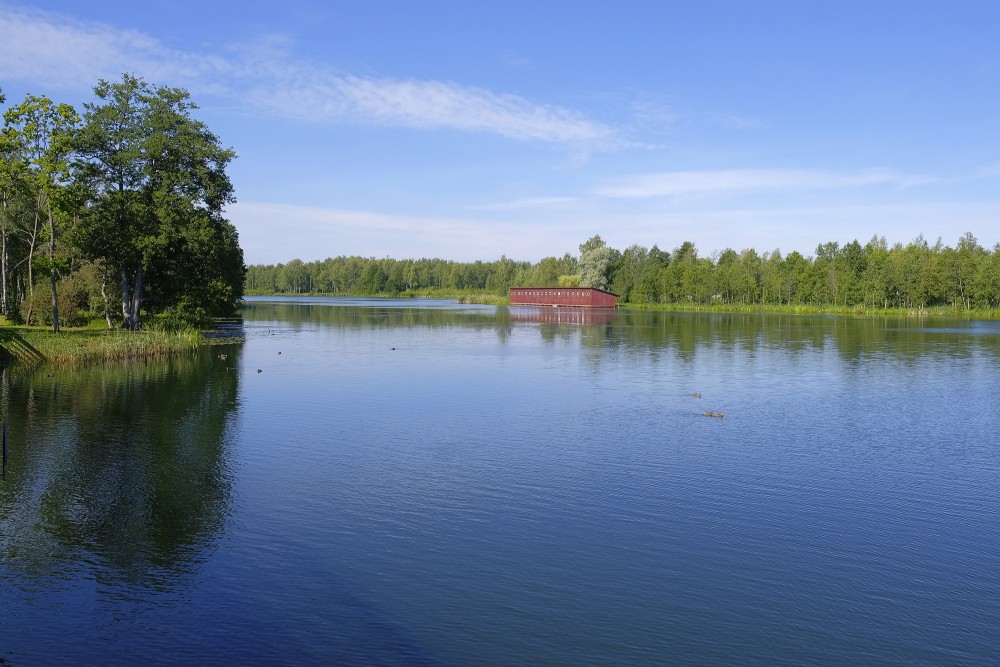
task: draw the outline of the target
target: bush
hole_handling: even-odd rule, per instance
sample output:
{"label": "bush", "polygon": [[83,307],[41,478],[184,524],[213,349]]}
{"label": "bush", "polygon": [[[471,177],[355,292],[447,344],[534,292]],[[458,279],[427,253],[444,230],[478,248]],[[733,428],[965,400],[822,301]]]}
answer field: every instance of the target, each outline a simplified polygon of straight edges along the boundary
{"label": "bush", "polygon": [[[86,311],[87,300],[85,292],[81,290],[79,285],[71,281],[62,280],[57,283],[57,302],[60,325],[71,326],[80,326],[89,320]],[[21,313],[25,323],[29,325],[48,326],[52,324],[53,315],[52,311],[51,288],[48,280],[41,280],[36,283],[33,293],[21,305]]]}
{"label": "bush", "polygon": [[153,331],[168,333],[178,333],[197,329],[203,326],[205,319],[204,314],[191,313],[180,308],[174,307],[161,314],[145,318],[144,323],[144,328]]}
{"label": "bush", "polygon": [[[91,265],[85,265],[81,269],[61,278],[57,283],[57,301],[60,326],[75,327],[84,326],[96,318],[103,320],[103,303],[100,293],[100,286],[96,273]],[[52,322],[51,288],[48,276],[36,282],[33,293],[22,302],[19,310],[25,324],[35,326],[50,326]]]}

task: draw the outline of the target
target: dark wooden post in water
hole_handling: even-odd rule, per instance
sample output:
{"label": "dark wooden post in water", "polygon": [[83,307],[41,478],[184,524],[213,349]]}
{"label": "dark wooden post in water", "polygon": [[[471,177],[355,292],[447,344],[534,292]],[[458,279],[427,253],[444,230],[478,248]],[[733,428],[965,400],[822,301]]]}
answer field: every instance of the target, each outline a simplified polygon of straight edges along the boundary
{"label": "dark wooden post in water", "polygon": [[4,419],[2,427],[2,478],[5,482],[6,476],[6,470],[8,458],[8,430],[7,421]]}

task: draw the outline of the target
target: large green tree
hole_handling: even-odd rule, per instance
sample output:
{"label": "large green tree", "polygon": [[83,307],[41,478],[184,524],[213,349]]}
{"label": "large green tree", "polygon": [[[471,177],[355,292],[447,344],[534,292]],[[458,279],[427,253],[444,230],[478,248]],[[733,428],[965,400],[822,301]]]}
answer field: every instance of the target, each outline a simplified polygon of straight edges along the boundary
{"label": "large green tree", "polygon": [[77,136],[76,184],[85,200],[75,238],[84,255],[104,267],[106,282],[114,274],[120,282],[123,326],[134,331],[141,327],[140,308],[155,311],[177,310],[194,315],[218,314],[234,308],[242,295],[245,268],[235,229],[222,215],[225,205],[235,201],[232,185],[225,170],[235,155],[202,123],[191,116],[196,107],[184,89],[152,86],[141,79],[126,73],[119,82],[100,81],[94,90],[98,102],[85,104],[82,127]]}
{"label": "large green tree", "polygon": [[[47,231],[53,331],[59,333],[59,320],[57,290],[58,271],[55,260],[57,229],[56,223],[64,190],[63,186],[68,178],[72,136],[79,118],[73,107],[67,104],[57,104],[45,96],[28,95],[22,103],[4,112],[4,146],[10,170],[20,182],[32,199],[31,223],[25,230],[29,238],[28,253],[26,257],[29,293],[33,288],[33,270],[35,250],[43,231]],[[27,319],[31,320],[31,305],[33,301],[29,299],[29,311]]]}

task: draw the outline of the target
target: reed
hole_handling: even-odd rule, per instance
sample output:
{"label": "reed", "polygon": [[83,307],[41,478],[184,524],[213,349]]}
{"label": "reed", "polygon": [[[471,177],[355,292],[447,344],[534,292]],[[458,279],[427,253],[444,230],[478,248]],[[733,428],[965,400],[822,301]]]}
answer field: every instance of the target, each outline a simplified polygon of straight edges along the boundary
{"label": "reed", "polygon": [[192,329],[174,332],[157,331],[153,330],[134,332],[115,330],[67,329],[58,334],[30,327],[5,327],[0,330],[0,347],[11,357],[24,361],[47,361],[55,363],[80,363],[165,357],[196,350],[204,341],[201,332]]}
{"label": "reed", "polygon": [[481,293],[477,294],[471,294],[461,295],[456,298],[457,303],[464,304],[506,305],[509,305],[510,301],[508,296],[504,296],[488,293]]}

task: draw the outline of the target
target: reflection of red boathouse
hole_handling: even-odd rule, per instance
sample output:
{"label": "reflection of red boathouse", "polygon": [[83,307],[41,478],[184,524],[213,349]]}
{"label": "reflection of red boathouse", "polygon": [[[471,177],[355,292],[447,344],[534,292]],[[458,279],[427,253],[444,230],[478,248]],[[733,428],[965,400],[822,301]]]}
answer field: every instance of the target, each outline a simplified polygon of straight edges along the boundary
{"label": "reflection of red boathouse", "polygon": [[600,289],[589,287],[512,287],[510,291],[510,305],[567,306],[589,308],[615,308],[617,295]]}
{"label": "reflection of red boathouse", "polygon": [[615,311],[589,308],[562,307],[558,308],[546,307],[520,307],[511,310],[510,315],[511,321],[545,324],[572,325],[590,326],[595,325],[607,325],[613,322],[616,315]]}

